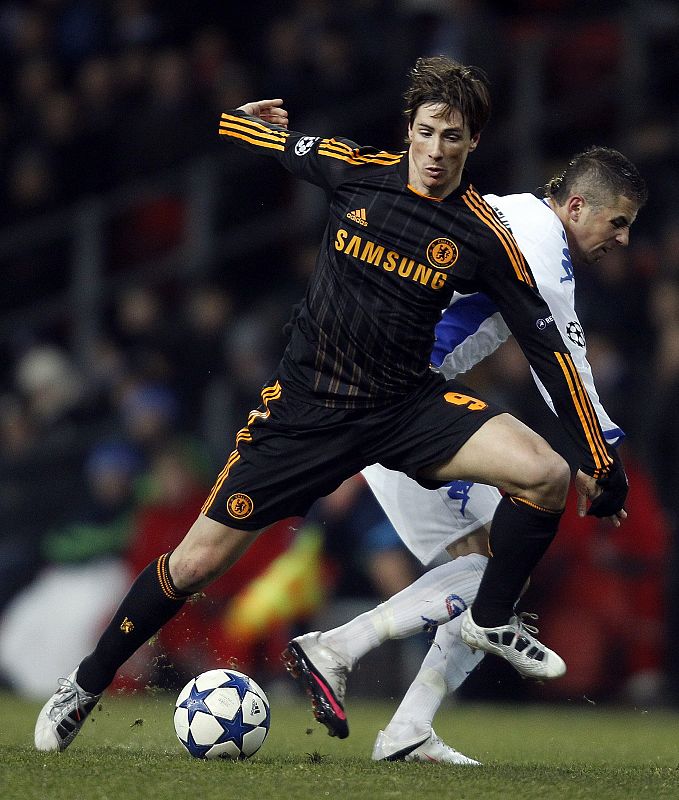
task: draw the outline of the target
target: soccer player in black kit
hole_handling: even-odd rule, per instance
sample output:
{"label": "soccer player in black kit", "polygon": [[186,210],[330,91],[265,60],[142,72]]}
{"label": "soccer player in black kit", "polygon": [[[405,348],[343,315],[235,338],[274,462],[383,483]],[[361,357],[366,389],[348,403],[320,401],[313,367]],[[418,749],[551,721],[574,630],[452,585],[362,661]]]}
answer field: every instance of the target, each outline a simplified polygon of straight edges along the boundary
{"label": "soccer player in black kit", "polygon": [[[516,242],[472,185],[463,169],[491,112],[487,80],[480,70],[438,57],[417,60],[406,96],[409,145],[404,153],[361,147],[346,139],[309,136],[290,131],[282,100],[253,101],[221,116],[219,132],[223,140],[272,157],[297,176],[325,188],[330,204],[329,220],[305,298],[295,318],[289,344],[275,373],[261,391],[261,404],[252,411],[195,523],[175,550],[159,556],[138,577],[94,649],[61,684],[39,714],[34,741],[39,750],[63,750],[70,744],[120,666],[198,591],[227,570],[263,530],[284,517],[304,515],[316,499],[329,493],[365,466],[376,462],[402,471],[429,488],[460,479],[496,485],[506,493],[493,519],[490,537],[491,556],[476,599],[463,618],[462,637],[471,646],[501,655],[524,675],[548,680],[564,673],[564,661],[527,631],[512,610],[528,577],[556,533],[570,481],[568,464],[538,435],[510,415],[429,367],[435,327],[453,292],[483,292],[493,300],[553,400],[561,422],[579,449],[581,460],[575,479],[581,514],[588,510],[618,525],[625,517],[626,476],[617,456],[608,449],[584,387]],[[333,708],[334,694],[303,649],[293,641],[287,652],[288,664],[305,676],[317,705]]]}

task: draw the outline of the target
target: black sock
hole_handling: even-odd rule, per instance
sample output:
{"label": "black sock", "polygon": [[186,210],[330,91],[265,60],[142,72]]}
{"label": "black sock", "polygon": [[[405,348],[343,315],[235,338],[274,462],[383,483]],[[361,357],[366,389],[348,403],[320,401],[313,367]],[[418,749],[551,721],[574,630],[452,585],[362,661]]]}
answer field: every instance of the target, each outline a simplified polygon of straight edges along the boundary
{"label": "black sock", "polygon": [[109,624],[102,634],[94,651],[81,662],[76,677],[77,682],[85,691],[99,695],[112,681],[118,668],[168,621],[180,611],[189,595],[176,590],[169,573],[169,552],[151,563],[140,573]]}
{"label": "black sock", "polygon": [[562,511],[553,511],[521,499],[505,495],[499,504],[493,519],[490,534],[491,555],[472,607],[472,618],[481,627],[494,627],[506,624],[513,614],[513,609],[529,576],[546,551],[557,532]]}

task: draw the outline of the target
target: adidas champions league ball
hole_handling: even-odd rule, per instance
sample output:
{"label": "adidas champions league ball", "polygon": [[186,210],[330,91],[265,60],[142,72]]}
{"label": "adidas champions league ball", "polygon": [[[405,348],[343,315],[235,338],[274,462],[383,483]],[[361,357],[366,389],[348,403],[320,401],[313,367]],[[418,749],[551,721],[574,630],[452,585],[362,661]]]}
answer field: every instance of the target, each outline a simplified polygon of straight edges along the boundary
{"label": "adidas champions league ball", "polygon": [[214,669],[199,675],[187,683],[180,693],[175,704],[174,725],[177,737],[181,743],[192,756],[202,759],[226,758],[231,759],[245,759],[257,752],[268,734],[270,723],[270,707],[266,695],[256,682],[243,673],[229,669]]}

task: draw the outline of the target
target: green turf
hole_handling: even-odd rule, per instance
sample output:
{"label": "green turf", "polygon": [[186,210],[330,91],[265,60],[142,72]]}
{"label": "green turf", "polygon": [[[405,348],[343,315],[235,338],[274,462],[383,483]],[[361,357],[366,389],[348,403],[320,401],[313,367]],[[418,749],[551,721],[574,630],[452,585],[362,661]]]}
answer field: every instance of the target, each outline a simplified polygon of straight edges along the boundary
{"label": "green turf", "polygon": [[437,715],[436,732],[462,751],[485,762],[481,769],[437,765],[373,763],[369,758],[375,733],[388,719],[392,705],[354,700],[349,704],[351,735],[346,741],[333,740],[312,719],[303,698],[273,701],[271,736],[253,759],[245,762],[200,762],[186,755],[173,735],[171,695],[107,697],[69,750],[62,754],[40,754],[32,749],[32,730],[38,705],[0,694],[0,797],[4,800],[121,800],[143,798],[150,800],[325,800],[376,800],[380,798],[480,800],[538,798],[591,798],[595,800],[650,798],[679,798],[679,715],[668,712],[616,711],[583,703],[577,707],[512,707],[449,705]]}

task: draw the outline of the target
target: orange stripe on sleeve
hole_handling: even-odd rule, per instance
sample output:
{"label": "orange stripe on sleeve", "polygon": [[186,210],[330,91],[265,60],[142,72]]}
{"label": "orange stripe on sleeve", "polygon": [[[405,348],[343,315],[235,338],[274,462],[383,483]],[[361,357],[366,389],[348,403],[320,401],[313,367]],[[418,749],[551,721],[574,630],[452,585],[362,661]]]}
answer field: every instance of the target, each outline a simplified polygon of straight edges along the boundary
{"label": "orange stripe on sleeve", "polygon": [[337,149],[329,143],[323,142],[318,149],[318,154],[324,156],[334,158],[355,165],[371,164],[392,165],[399,163],[403,156],[402,154],[393,154],[383,151],[373,154],[358,155],[348,147],[346,151]]}
{"label": "orange stripe on sleeve", "polygon": [[582,399],[583,405],[587,410],[588,416],[590,420],[594,437],[602,457],[602,460],[605,470],[612,465],[613,461],[608,451],[608,447],[602,431],[593,405],[577,370],[570,353],[565,353],[564,358],[571,371],[578,388],[579,393]]}
{"label": "orange stripe on sleeve", "polygon": [[596,422],[596,417],[591,403],[573,363],[569,355],[555,352],[555,356],[565,376],[579,417],[594,461],[596,472],[594,477],[601,477],[603,473],[611,463],[599,426]]}
{"label": "orange stripe on sleeve", "polygon": [[220,126],[225,125],[239,126],[251,129],[253,133],[260,133],[269,136],[277,137],[284,141],[289,137],[290,133],[286,130],[282,130],[270,127],[253,119],[222,113],[221,117]]}
{"label": "orange stripe on sleeve", "polygon": [[284,150],[284,144],[289,134],[279,131],[269,129],[262,125],[255,125],[249,120],[222,114],[218,134],[240,139],[254,145],[271,149]]}
{"label": "orange stripe on sleeve", "polygon": [[608,454],[607,446],[596,417],[596,413],[582,381],[573,361],[570,353],[563,353],[564,361],[570,372],[577,387],[579,396],[590,423],[594,438],[602,458],[604,465],[608,465],[613,462]]}
{"label": "orange stripe on sleeve", "polygon": [[284,145],[264,142],[249,136],[233,132],[226,132],[219,130],[220,135],[227,135],[231,138],[237,138],[252,144],[265,148],[274,149],[282,151],[284,150]]}
{"label": "orange stripe on sleeve", "polygon": [[323,147],[345,153],[346,155],[350,155],[354,153],[354,149],[345,143],[332,138],[333,139],[323,139],[318,147]]}
{"label": "orange stripe on sleeve", "polygon": [[512,264],[516,275],[519,280],[526,283],[530,286],[535,287],[535,283],[524,257],[511,233],[506,228],[495,216],[489,205],[474,190],[470,189],[461,197],[473,213],[493,231],[500,240]]}
{"label": "orange stripe on sleeve", "polygon": [[521,266],[522,270],[526,277],[526,282],[531,285],[535,284],[530,268],[516,240],[511,232],[497,217],[493,208],[477,191],[470,187],[469,192],[470,196],[474,201],[477,207],[481,210],[498,234],[508,245],[515,254],[517,259]]}

